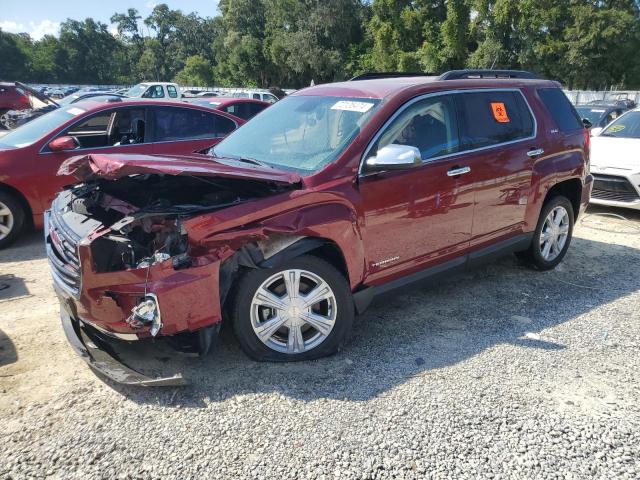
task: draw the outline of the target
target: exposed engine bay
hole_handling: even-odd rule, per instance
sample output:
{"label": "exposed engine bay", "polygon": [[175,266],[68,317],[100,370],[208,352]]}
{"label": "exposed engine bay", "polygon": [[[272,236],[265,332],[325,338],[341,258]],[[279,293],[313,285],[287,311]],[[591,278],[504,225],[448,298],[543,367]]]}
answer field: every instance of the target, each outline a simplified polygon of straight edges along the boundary
{"label": "exposed engine bay", "polygon": [[105,180],[99,179],[81,184],[71,189],[67,209],[97,221],[110,230],[94,239],[91,245],[96,271],[105,272],[144,267],[172,258],[176,269],[190,266],[187,235],[183,225],[183,220],[198,214],[215,211],[286,190],[289,187],[257,181],[228,178],[212,178],[181,175],[142,174],[123,177],[116,180]]}

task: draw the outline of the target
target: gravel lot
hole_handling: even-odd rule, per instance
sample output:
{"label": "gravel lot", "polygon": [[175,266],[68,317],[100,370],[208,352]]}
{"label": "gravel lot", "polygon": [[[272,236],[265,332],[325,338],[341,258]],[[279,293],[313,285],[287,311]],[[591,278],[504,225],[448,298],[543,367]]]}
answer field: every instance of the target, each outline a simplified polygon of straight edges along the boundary
{"label": "gravel lot", "polygon": [[128,389],[97,378],[68,346],[58,320],[58,305],[53,293],[39,233],[32,234],[11,249],[0,252],[0,283],[10,287],[0,291],[0,421],[3,431],[0,452],[0,478],[256,478],[260,479],[349,478],[640,478],[640,214],[616,210],[631,222],[596,216],[586,217],[576,230],[574,242],[564,263],[553,272],[541,273],[528,270],[511,257],[428,288],[411,291],[371,308],[356,324],[352,342],[337,356],[313,362],[281,365],[255,363],[243,355],[230,333],[223,335],[214,354],[204,359],[178,356],[162,343],[129,346],[122,351],[130,362],[156,372],[182,371],[192,385],[183,389]]}

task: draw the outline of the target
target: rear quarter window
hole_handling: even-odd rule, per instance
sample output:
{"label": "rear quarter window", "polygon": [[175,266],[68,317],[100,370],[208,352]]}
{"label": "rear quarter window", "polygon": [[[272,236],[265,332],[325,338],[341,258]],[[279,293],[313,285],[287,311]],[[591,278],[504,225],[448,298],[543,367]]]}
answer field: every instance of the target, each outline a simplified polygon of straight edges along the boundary
{"label": "rear quarter window", "polygon": [[531,113],[521,93],[517,91],[486,91],[460,94],[457,99],[461,118],[461,142],[464,150],[475,149],[528,138],[534,135],[534,121]]}
{"label": "rear quarter window", "polygon": [[566,132],[584,128],[579,115],[562,90],[558,88],[543,88],[538,90],[538,95],[556,123],[556,125],[561,132]]}

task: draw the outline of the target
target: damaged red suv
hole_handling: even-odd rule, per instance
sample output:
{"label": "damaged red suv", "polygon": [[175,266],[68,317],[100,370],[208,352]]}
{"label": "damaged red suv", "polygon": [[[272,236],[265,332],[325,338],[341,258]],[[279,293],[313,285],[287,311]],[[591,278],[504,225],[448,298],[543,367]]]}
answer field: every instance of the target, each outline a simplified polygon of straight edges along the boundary
{"label": "damaged red suv", "polygon": [[119,382],[145,385],[182,383],[181,377],[151,379],[109,357],[109,337],[132,341],[163,336],[189,340],[202,355],[207,352],[223,320],[232,324],[243,351],[256,360],[284,361],[314,359],[336,352],[347,339],[355,314],[363,311],[376,296],[446,272],[464,269],[501,254],[516,252],[540,270],[552,269],[565,257],[576,218],[589,200],[592,181],[588,166],[589,134],[556,82],[541,80],[526,72],[500,71],[451,71],[439,77],[366,75],[347,82],[322,85],[302,90],[273,105],[213,148],[209,158],[92,154],[71,159],[62,166],[61,174],[74,174],[82,183],[59,194],[47,216],[46,241],[54,282],[60,297],[63,324],[69,340],[91,366]]}

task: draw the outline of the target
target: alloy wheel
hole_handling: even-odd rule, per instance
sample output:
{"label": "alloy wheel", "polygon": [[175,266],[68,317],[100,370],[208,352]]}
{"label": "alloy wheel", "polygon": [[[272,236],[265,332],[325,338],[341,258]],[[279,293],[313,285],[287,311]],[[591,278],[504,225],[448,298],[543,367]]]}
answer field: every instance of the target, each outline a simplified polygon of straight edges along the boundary
{"label": "alloy wheel", "polygon": [[315,348],[327,339],[335,325],[337,314],[337,303],[335,295],[329,284],[319,276],[309,271],[297,269],[289,269],[278,273],[265,280],[258,288],[252,299],[250,314],[252,328],[257,337],[267,346],[273,350],[288,354],[296,354],[305,352]]}
{"label": "alloy wheel", "polygon": [[14,218],[13,214],[7,205],[1,202],[0,203],[0,240],[4,239],[10,234],[13,229],[14,225]]}
{"label": "alloy wheel", "polygon": [[546,261],[550,262],[558,257],[566,244],[569,233],[570,223],[569,215],[566,209],[562,206],[557,206],[550,211],[545,220],[540,235],[540,249],[541,255]]}

